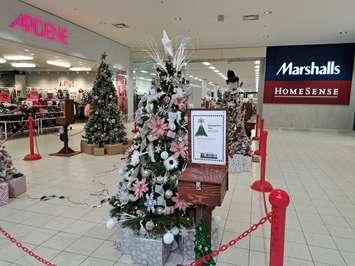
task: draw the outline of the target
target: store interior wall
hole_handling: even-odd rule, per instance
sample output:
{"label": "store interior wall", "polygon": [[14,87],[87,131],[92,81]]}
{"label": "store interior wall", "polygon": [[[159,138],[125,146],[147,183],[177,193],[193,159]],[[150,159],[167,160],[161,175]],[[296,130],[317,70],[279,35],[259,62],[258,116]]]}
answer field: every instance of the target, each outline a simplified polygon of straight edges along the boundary
{"label": "store interior wall", "polygon": [[326,129],[349,130],[353,128],[355,105],[355,83],[354,81],[355,73],[354,69],[352,80],[353,78],[349,105],[320,105],[298,104],[263,104],[263,116],[267,124],[267,128],[284,128],[307,129]]}
{"label": "store interior wall", "polygon": [[76,74],[78,73],[72,72],[74,73],[68,72],[52,72],[46,73],[42,72],[38,73],[37,72],[33,72],[26,75],[26,86],[29,87],[48,89],[60,88],[60,82],[68,81],[72,82],[76,89],[91,90],[93,86],[93,81],[94,83],[96,72],[91,72],[87,73],[87,72]]}

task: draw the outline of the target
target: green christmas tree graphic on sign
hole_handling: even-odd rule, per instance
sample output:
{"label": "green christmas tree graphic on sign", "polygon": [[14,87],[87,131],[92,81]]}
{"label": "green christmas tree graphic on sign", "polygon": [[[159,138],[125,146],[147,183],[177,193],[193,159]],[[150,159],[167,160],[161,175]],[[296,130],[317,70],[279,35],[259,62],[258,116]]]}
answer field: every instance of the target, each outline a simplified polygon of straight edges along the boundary
{"label": "green christmas tree graphic on sign", "polygon": [[200,125],[196,133],[195,132],[195,136],[206,136],[206,137],[208,136],[203,126],[203,124],[204,120],[201,118],[197,121],[201,124]]}

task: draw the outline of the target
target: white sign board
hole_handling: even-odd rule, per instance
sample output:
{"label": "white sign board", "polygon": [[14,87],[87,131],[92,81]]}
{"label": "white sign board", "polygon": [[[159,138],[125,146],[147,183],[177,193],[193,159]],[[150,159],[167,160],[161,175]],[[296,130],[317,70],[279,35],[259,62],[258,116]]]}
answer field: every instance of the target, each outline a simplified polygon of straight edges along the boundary
{"label": "white sign board", "polygon": [[196,110],[192,109],[190,115],[190,135],[191,163],[222,165],[226,165],[227,154],[226,151],[226,132],[227,128],[226,121],[226,110],[202,110],[200,109]]}

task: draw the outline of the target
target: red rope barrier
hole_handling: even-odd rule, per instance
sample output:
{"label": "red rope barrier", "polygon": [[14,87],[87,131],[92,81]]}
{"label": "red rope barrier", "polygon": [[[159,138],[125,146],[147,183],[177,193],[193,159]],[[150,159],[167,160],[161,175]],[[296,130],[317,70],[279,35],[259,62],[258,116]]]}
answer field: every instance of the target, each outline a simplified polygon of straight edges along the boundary
{"label": "red rope barrier", "polygon": [[0,233],[3,235],[10,241],[18,248],[35,259],[40,262],[44,265],[51,266],[56,266],[56,264],[52,263],[45,259],[41,257],[35,253],[30,249],[25,246],[22,245],[22,243],[15,239],[13,236],[0,226]]}
{"label": "red rope barrier", "polygon": [[267,220],[272,218],[272,213],[269,213],[264,217],[260,219],[258,223],[254,224],[238,236],[220,247],[219,249],[213,251],[209,254],[204,256],[193,262],[186,265],[187,266],[198,266],[208,262],[210,260],[214,257],[217,257],[220,253],[225,251],[236,244],[241,240],[243,239],[258,229],[261,225],[265,224]]}
{"label": "red rope barrier", "polygon": [[2,145],[7,142],[7,141],[11,139],[21,131],[27,126],[27,122],[23,122],[25,123],[15,132],[14,132],[5,139],[0,145]]}

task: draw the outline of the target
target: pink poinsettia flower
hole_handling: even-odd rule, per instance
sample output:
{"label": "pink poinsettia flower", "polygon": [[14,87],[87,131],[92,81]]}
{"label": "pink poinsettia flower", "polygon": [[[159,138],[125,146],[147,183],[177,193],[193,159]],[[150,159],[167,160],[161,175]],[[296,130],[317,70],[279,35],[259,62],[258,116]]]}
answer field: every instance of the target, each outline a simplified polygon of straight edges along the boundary
{"label": "pink poinsettia flower", "polygon": [[186,99],[185,97],[181,97],[174,95],[172,98],[174,104],[181,110],[186,110]]}
{"label": "pink poinsettia flower", "polygon": [[175,204],[174,208],[179,210],[185,212],[188,207],[192,205],[192,204],[185,201],[179,194],[180,193],[176,193],[176,196],[172,197],[172,200]]}
{"label": "pink poinsettia flower", "polygon": [[134,182],[133,186],[133,190],[136,198],[138,199],[143,197],[145,192],[149,191],[148,190],[148,186],[146,182],[146,178],[145,178],[140,181],[138,179]]}
{"label": "pink poinsettia flower", "polygon": [[157,116],[155,117],[153,117],[148,124],[148,126],[151,130],[149,136],[148,134],[148,139],[149,141],[153,141],[158,139],[165,134],[168,129],[168,124],[166,123],[164,118],[161,118]]}
{"label": "pink poinsettia flower", "polygon": [[187,156],[188,147],[187,146],[184,141],[179,143],[173,142],[170,147],[170,151],[174,152],[173,156],[176,158],[178,158],[180,156],[185,159]]}

